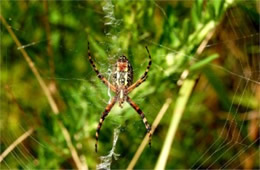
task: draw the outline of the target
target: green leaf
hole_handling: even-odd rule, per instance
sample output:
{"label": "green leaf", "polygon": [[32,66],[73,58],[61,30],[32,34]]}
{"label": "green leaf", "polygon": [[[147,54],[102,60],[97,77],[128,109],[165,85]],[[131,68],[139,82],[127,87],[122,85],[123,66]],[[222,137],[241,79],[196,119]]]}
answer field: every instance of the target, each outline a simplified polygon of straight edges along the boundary
{"label": "green leaf", "polygon": [[194,71],[198,70],[202,68],[206,65],[213,61],[214,60],[220,56],[218,54],[214,54],[196,63],[190,67],[190,71]]}

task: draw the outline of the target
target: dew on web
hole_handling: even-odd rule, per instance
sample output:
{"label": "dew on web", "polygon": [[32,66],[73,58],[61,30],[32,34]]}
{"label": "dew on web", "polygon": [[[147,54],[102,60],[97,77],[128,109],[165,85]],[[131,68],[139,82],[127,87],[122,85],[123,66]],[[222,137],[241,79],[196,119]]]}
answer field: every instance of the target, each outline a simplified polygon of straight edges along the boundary
{"label": "dew on web", "polygon": [[40,40],[42,41],[38,41],[26,44],[27,45],[23,45],[17,48],[17,50],[25,49],[25,48],[33,46],[46,41],[48,40]]}
{"label": "dew on web", "polygon": [[18,50],[23,49],[27,47],[28,47],[32,46],[36,44],[36,42],[32,42],[32,43],[26,45],[22,45],[22,46],[17,48]]}

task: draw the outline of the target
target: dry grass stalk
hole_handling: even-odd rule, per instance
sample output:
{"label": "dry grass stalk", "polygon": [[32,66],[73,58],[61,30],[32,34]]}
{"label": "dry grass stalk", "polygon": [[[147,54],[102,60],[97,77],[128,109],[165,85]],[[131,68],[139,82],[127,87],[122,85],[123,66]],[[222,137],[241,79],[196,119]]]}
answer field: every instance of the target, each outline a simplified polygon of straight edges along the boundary
{"label": "dry grass stalk", "polygon": [[0,164],[4,158],[15,148],[16,148],[16,146],[23,142],[23,141],[33,133],[34,129],[35,128],[31,128],[23,134],[18,138],[10,145],[9,146],[0,156]]}
{"label": "dry grass stalk", "polygon": [[24,49],[25,48],[22,48],[21,49],[22,45],[16,36],[11,28],[3,17],[4,16],[0,16],[0,18],[3,24],[6,28],[13,39],[18,47],[19,48],[20,46],[20,50],[24,58],[27,62],[33,73],[37,79],[47,98],[50,105],[52,109],[55,114],[58,114],[59,112],[58,108],[52,96],[45,83],[41,77],[33,62],[27,53]]}
{"label": "dry grass stalk", "polygon": [[[41,87],[44,92],[45,96],[46,96],[54,114],[59,114],[59,110],[50,92],[42,78],[39,73],[33,62],[25,50],[13,31],[6,21],[3,16],[0,16],[0,19],[5,27],[8,31],[11,36],[20,50],[24,58],[28,64],[39,83]],[[60,126],[67,144],[70,151],[73,159],[76,165],[77,169],[82,169],[83,166],[81,162],[77,152],[71,141],[71,139],[70,135],[68,131],[65,127],[62,122],[59,121],[58,123]],[[86,164],[85,167],[87,167]]]}
{"label": "dry grass stalk", "polygon": [[[177,98],[175,107],[169,129],[167,133],[165,141],[155,167],[156,170],[165,169],[165,168],[172,144],[181,119],[185,109],[187,103],[190,96],[192,92],[192,90],[195,84],[195,80],[193,79],[185,79],[182,84],[183,84],[180,90],[179,95]],[[201,54],[205,48],[208,42],[214,34],[215,30],[214,28],[213,30],[209,32],[198,48],[196,52],[197,56]]]}
{"label": "dry grass stalk", "polygon": [[[135,165],[142,153],[149,140],[149,134],[146,134],[146,135],[142,142],[139,146],[133,158],[127,168],[128,170],[133,169]],[[171,98],[168,98],[160,110],[152,125],[151,131],[152,135],[159,124],[162,118],[168,109],[170,104],[171,104],[172,100]]]}

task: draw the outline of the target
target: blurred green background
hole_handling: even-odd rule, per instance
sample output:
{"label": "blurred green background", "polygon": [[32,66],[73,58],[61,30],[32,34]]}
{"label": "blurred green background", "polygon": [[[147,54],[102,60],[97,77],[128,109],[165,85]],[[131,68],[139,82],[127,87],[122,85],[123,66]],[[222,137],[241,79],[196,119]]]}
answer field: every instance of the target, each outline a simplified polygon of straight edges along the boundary
{"label": "blurred green background", "polygon": [[[105,159],[100,155],[107,155],[112,148],[115,128],[120,130],[114,152],[118,154],[117,160],[108,156],[109,161],[107,167],[114,169],[126,169],[146,134],[145,126],[137,113],[126,102],[122,110],[117,103],[105,121],[100,132],[98,154],[94,149],[96,128],[100,117],[113,93],[98,79],[87,58],[87,45],[89,40],[91,52],[100,72],[110,80],[111,70],[118,57],[123,54],[129,58],[134,70],[134,81],[141,77],[148,63],[148,57],[145,46],[149,48],[153,61],[147,80],[129,95],[143,110],[151,125],[168,98],[172,100],[168,109],[160,122],[153,135],[151,148],[146,147],[134,167],[140,169],[153,169],[156,164],[160,167],[158,159],[162,149],[166,144],[165,140],[175,108],[179,107],[176,101],[182,96],[178,94],[185,80],[190,80],[195,83],[184,107],[184,112],[181,119],[167,158],[166,169],[185,168],[206,168],[213,169],[220,168],[259,169],[259,136],[260,90],[259,19],[260,1],[229,0],[167,1],[91,0],[83,1],[11,1],[3,0],[1,4],[1,105],[0,127],[1,135],[1,156],[12,143],[29,129],[33,129],[33,133],[5,156],[1,162],[1,169],[74,169],[78,168],[62,129],[63,126],[68,132],[83,168],[93,169]],[[17,46],[3,23],[4,18],[34,63],[59,109],[59,114],[54,114],[42,89],[23,56],[21,48]]]}

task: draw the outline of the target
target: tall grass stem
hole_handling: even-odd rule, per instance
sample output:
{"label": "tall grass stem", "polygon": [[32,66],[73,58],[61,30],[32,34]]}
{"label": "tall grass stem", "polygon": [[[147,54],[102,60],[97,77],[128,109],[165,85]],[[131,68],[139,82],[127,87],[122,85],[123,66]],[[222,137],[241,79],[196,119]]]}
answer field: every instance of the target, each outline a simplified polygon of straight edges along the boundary
{"label": "tall grass stem", "polygon": [[156,164],[155,169],[158,170],[165,169],[166,164],[169,153],[178,127],[182,116],[189,98],[191,94],[193,88],[195,84],[195,80],[191,79],[186,79],[183,83],[177,98],[175,108],[173,112],[173,114],[168,132],[162,149],[158,160]]}

